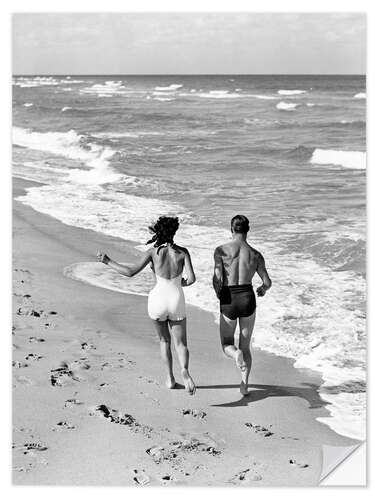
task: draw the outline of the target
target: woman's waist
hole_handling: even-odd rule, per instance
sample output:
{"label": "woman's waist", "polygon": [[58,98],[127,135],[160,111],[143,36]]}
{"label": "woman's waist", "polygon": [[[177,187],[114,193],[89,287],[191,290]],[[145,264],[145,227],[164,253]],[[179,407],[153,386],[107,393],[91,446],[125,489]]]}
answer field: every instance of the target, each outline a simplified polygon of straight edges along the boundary
{"label": "woman's waist", "polygon": [[157,277],[155,284],[153,288],[153,290],[158,289],[163,289],[183,291],[182,288],[181,277],[178,278],[180,279],[158,279]]}

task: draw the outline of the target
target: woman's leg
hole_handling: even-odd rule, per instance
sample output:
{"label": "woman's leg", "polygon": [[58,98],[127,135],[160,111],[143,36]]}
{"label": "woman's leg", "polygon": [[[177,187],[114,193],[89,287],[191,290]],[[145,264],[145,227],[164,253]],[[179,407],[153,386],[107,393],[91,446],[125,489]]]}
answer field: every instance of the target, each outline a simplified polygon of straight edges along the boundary
{"label": "woman's leg", "polygon": [[176,384],[173,373],[173,365],[171,349],[171,338],[168,325],[168,321],[151,320],[157,333],[160,341],[160,347],[161,357],[166,367],[167,373],[167,377],[166,384],[168,388],[173,389]]}
{"label": "woman's leg", "polygon": [[246,365],[246,369],[242,373],[242,380],[240,390],[243,395],[248,395],[248,380],[252,364],[252,358],[250,350],[250,344],[254,326],[255,322],[256,312],[254,311],[252,315],[248,317],[243,317],[239,318],[240,332],[239,346],[243,354],[244,361]]}
{"label": "woman's leg", "polygon": [[241,348],[239,350],[234,344],[234,335],[237,323],[237,320],[232,320],[228,318],[223,314],[220,314],[220,335],[223,352],[229,357],[235,360],[237,366],[241,371],[245,369],[245,364]]}
{"label": "woman's leg", "polygon": [[171,333],[174,341],[175,347],[180,365],[181,369],[181,373],[184,383],[186,390],[192,395],[194,394],[196,389],[195,384],[190,375],[188,370],[189,366],[189,352],[187,346],[186,322],[186,318],[180,321],[174,321],[170,320],[169,322],[171,329]]}

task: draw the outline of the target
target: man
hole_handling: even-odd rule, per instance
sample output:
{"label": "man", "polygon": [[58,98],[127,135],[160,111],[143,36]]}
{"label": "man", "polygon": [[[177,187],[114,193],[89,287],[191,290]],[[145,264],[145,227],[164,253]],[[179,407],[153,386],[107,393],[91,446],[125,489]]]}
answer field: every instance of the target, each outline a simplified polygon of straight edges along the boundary
{"label": "man", "polygon": [[[256,301],[252,285],[252,278],[256,272],[264,283],[256,289],[259,297],[264,296],[267,290],[271,287],[272,283],[265,266],[265,261],[260,252],[250,246],[247,241],[247,234],[249,230],[249,220],[243,215],[237,215],[231,219],[232,240],[216,248],[214,253],[215,269],[214,267],[213,286],[220,303],[220,334],[223,353],[234,360],[241,371],[240,393],[244,396],[248,395],[248,382],[252,361],[250,350],[250,341],[254,326],[256,313]],[[238,319],[240,331],[239,347],[234,346],[234,335]]]}

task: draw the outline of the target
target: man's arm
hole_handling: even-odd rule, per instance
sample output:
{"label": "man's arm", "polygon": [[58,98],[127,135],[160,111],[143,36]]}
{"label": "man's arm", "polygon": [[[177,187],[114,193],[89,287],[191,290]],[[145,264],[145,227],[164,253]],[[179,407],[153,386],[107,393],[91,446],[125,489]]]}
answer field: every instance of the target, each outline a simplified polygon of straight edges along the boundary
{"label": "man's arm", "polygon": [[272,282],[268,274],[263,256],[259,253],[257,269],[256,271],[263,283],[260,287],[257,288],[257,295],[260,296],[264,296],[267,290],[271,288],[272,284]]}
{"label": "man's arm", "polygon": [[100,262],[102,262],[118,272],[119,273],[128,277],[131,277],[137,274],[143,269],[145,268],[147,264],[151,262],[151,255],[150,251],[146,251],[148,252],[143,253],[140,259],[137,263],[130,265],[123,265],[118,263],[110,258],[105,254],[98,252],[97,257]]}
{"label": "man's arm", "polygon": [[213,282],[212,280],[213,287],[218,298],[220,298],[220,294],[223,284],[223,268],[222,255],[222,251],[220,247],[215,248],[214,257],[214,267]]}

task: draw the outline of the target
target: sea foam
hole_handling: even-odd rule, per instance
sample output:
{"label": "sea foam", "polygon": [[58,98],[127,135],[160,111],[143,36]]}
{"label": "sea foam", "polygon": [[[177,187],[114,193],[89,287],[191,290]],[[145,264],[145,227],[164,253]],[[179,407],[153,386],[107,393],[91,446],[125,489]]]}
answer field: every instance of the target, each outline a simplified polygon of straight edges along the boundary
{"label": "sea foam", "polygon": [[183,87],[183,85],[181,84],[172,84],[168,86],[156,86],[155,89],[157,91],[173,91],[178,90],[178,89]]}
{"label": "sea foam", "polygon": [[32,131],[18,127],[13,127],[13,144],[31,149],[48,152],[74,160],[84,162],[92,170],[72,169],[70,173],[70,178],[76,182],[87,184],[101,184],[118,180],[122,176],[114,171],[109,165],[109,160],[117,152],[109,148],[85,141],[84,136],[79,135],[73,130],[66,132],[48,132],[44,133]]}
{"label": "sea foam", "polygon": [[300,95],[306,93],[306,91],[304,90],[278,90],[278,94],[281,95],[285,95],[289,96],[294,95]]}
{"label": "sea foam", "polygon": [[336,165],[347,168],[354,169],[366,169],[366,153],[359,151],[348,151],[326,150],[317,148],[314,151],[310,160],[310,163],[320,165]]}
{"label": "sea foam", "polygon": [[289,103],[281,101],[276,106],[277,109],[284,111],[293,111],[297,106],[297,104],[295,103]]}

